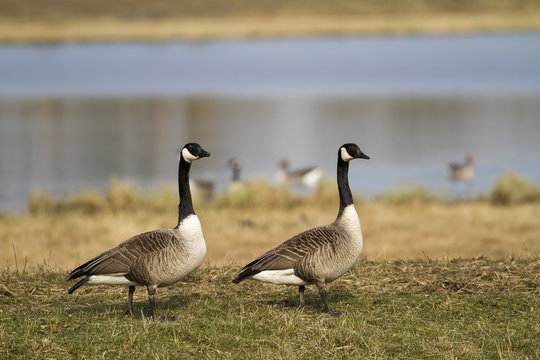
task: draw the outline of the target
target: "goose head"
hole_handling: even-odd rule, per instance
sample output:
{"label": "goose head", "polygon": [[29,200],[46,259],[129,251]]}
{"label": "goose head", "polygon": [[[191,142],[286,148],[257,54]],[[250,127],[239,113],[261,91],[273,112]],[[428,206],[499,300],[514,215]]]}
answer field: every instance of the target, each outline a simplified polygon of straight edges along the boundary
{"label": "goose head", "polygon": [[352,143],[348,143],[341,146],[339,152],[340,157],[343,161],[348,162],[353,159],[370,159],[370,157],[363,153],[359,147],[356,144]]}
{"label": "goose head", "polygon": [[205,150],[197,143],[188,143],[182,148],[181,153],[182,158],[188,163],[194,160],[196,160],[203,157],[209,157],[210,153]]}

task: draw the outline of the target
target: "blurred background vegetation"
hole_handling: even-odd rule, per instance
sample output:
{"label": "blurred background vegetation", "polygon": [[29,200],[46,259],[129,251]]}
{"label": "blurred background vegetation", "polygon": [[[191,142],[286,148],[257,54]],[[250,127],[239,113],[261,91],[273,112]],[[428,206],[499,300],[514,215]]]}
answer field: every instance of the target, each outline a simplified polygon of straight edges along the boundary
{"label": "blurred background vegetation", "polygon": [[270,16],[327,15],[348,16],[409,13],[414,14],[451,13],[477,13],[494,12],[503,15],[512,12],[534,12],[540,10],[540,4],[534,0],[399,0],[387,1],[367,0],[359,1],[337,0],[234,0],[230,1],[210,0],[191,1],[187,0],[160,0],[150,1],[116,0],[80,0],[76,1],[66,0],[0,0],[3,17],[27,19],[38,19],[64,20],[67,18],[104,17],[136,19],[147,18],[222,17]]}
{"label": "blurred background vegetation", "polygon": [[[30,214],[60,214],[70,212],[77,212],[89,215],[104,212],[136,212],[142,209],[146,212],[164,214],[170,213],[178,202],[177,189],[171,185],[161,185],[150,191],[145,191],[126,181],[112,178],[108,191],[102,192],[91,190],[75,193],[68,197],[54,197],[46,192],[35,192],[30,194],[28,201],[28,210]],[[340,202],[335,182],[328,180],[322,181],[310,196],[301,196],[293,194],[286,186],[276,186],[264,179],[246,182],[217,195],[208,202],[205,195],[194,189],[193,199],[195,207],[209,209],[239,209],[262,208],[274,210],[286,210],[309,206],[316,206],[321,208],[334,207]],[[450,204],[458,202],[481,202],[501,206],[508,205],[531,204],[540,202],[540,186],[521,176],[508,172],[498,177],[491,192],[461,201],[443,193],[435,194],[420,186],[404,187],[383,192],[371,199],[365,199],[354,193],[355,203],[376,202],[391,205],[404,205],[434,203]]]}
{"label": "blurred background vegetation", "polygon": [[[515,52],[514,43],[535,44],[540,24],[540,2],[535,0],[402,0],[388,1],[260,0],[144,1],[122,0],[0,0],[0,70],[0,75],[11,84],[0,88],[0,126],[4,137],[0,146],[3,183],[0,199],[8,210],[0,214],[0,264],[50,262],[65,269],[138,233],[175,225],[178,196],[168,151],[186,141],[199,141],[214,155],[192,169],[194,177],[210,179],[218,188],[210,198],[194,189],[195,206],[207,238],[210,264],[242,262],[302,231],[332,221],[337,211],[338,195],[334,179],[326,179],[307,195],[276,184],[267,176],[281,154],[302,165],[322,165],[326,174],[334,172],[335,147],[347,140],[357,141],[374,160],[351,169],[351,181],[366,240],[365,257],[374,258],[531,255],[540,251],[540,186],[521,174],[536,171],[538,96],[535,80],[535,47],[525,45],[525,57],[507,60]],[[478,159],[476,183],[450,183],[441,171],[448,161],[461,159],[470,149]],[[242,155],[246,163],[243,184],[229,187],[226,157]],[[463,37],[354,37],[358,35],[413,34],[466,33]],[[22,212],[11,196],[15,191],[30,195]],[[266,41],[261,48],[262,37],[290,37],[297,40],[290,43]],[[390,182],[403,176],[418,180],[419,186],[408,182],[396,187]],[[245,42],[218,42],[223,38],[254,38]],[[328,59],[316,49],[319,45],[336,55]],[[145,41],[172,41],[164,46],[148,46]],[[485,37],[485,32],[503,33],[498,38]],[[93,46],[78,46],[79,41],[93,42]],[[111,40],[118,42],[107,46],[98,45]],[[476,49],[488,49],[475,58]],[[40,43],[60,43],[48,48]],[[169,179],[156,186],[155,179]],[[208,39],[213,42],[182,41]],[[263,60],[252,54],[263,52]]]}
{"label": "blurred background vegetation", "polygon": [[[222,1],[214,0],[194,1],[180,0],[135,1],[121,0],[110,1],[28,0],[0,0],[0,41],[36,41],[148,39],[198,38],[277,35],[350,34],[373,33],[437,32],[487,30],[531,30],[540,28],[540,4],[534,0],[460,1],[442,0],[350,1],[294,0],[281,1],[261,0],[252,1],[246,0]],[[16,30],[9,27],[15,23],[18,25]]]}

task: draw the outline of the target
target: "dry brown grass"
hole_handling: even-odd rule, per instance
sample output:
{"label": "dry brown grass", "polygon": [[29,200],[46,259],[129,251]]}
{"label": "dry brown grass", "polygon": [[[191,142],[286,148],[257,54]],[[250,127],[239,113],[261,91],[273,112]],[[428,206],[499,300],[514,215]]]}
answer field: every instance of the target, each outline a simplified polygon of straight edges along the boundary
{"label": "dry brown grass", "polygon": [[[540,255],[540,203],[505,206],[495,206],[486,202],[474,202],[446,204],[439,202],[396,205],[375,202],[357,202],[356,206],[363,227],[364,241],[363,256],[367,259],[445,258],[487,256],[494,257]],[[18,268],[22,269],[25,261],[30,268],[44,262],[62,269],[69,269],[134,235],[149,230],[175,226],[176,210],[173,204],[169,212],[159,213],[142,211],[132,212],[113,211],[91,214],[75,211],[58,214],[14,215],[0,215],[0,264],[15,268],[15,251]],[[195,208],[202,224],[208,248],[207,263],[214,265],[232,263],[243,264],[255,256],[304,230],[333,221],[337,213],[337,206],[317,206],[312,201],[290,208],[255,207],[251,208]]]}
{"label": "dry brown grass", "polygon": [[397,14],[386,15],[372,14],[353,16],[285,16],[272,17],[256,16],[217,18],[180,18],[146,19],[89,18],[50,21],[41,19],[20,19],[0,18],[0,41],[13,43],[26,42],[102,41],[157,41],[178,39],[191,40],[201,40],[213,38],[238,38],[270,36],[344,35],[385,33],[390,34],[419,33],[458,33],[476,31],[503,31],[532,30],[540,28],[540,12],[510,12],[502,15],[498,13],[462,14]]}

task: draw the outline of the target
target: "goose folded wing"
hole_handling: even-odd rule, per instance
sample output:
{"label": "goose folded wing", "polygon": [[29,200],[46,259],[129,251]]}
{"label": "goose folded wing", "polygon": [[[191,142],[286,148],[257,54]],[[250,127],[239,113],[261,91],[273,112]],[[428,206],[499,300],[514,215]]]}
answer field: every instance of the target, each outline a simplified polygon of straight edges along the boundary
{"label": "goose folded wing", "polygon": [[129,272],[131,265],[138,259],[143,256],[162,249],[168,246],[173,239],[173,235],[165,231],[157,230],[137,235],[129,239],[115,247],[99,255],[72,271],[69,277],[71,279],[86,275],[111,274],[125,274]]}
{"label": "goose folded wing", "polygon": [[272,270],[281,270],[294,268],[295,264],[307,255],[333,243],[338,236],[337,232],[332,228],[328,226],[323,226],[306,231],[293,237],[277,247],[264,254],[249,264],[245,267],[255,271]]}

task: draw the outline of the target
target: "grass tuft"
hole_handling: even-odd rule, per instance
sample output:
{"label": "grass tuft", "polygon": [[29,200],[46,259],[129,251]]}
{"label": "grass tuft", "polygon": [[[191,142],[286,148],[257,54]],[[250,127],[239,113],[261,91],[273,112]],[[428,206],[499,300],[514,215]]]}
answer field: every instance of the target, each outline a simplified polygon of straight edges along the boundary
{"label": "grass tuft", "polygon": [[437,196],[427,191],[428,190],[421,186],[416,186],[411,188],[409,187],[403,187],[396,190],[384,192],[377,196],[377,201],[388,204],[395,205],[425,204],[429,203],[438,202],[445,202],[445,197],[441,196]]}
{"label": "grass tuft", "polygon": [[266,207],[288,209],[295,207],[300,203],[300,200],[291,194],[286,187],[276,187],[265,180],[256,180],[243,183],[233,187],[226,192],[217,196],[213,202],[212,206],[218,209],[228,209],[233,208],[240,209]]}
{"label": "grass tuft", "polygon": [[[177,206],[178,200],[177,190],[174,190],[172,186],[167,185],[159,186],[150,191],[143,191],[127,181],[112,177],[108,191],[104,193],[93,190],[83,190],[82,192],[73,194],[66,198],[54,198],[49,194],[45,192],[37,192],[29,194],[28,203],[28,210],[30,214],[35,215],[52,214],[79,213],[93,215],[105,212],[137,212],[142,210],[163,213]],[[198,206],[199,199],[194,196],[194,203]]]}
{"label": "grass tuft", "polygon": [[[28,210],[31,215],[46,214],[60,214],[72,212],[87,214],[97,214],[105,212],[125,212],[129,213],[147,211],[163,214],[176,207],[178,202],[177,189],[171,185],[159,186],[150,191],[143,191],[130,183],[113,177],[107,192],[103,193],[93,190],[87,190],[74,194],[67,198],[54,198],[46,192],[31,193],[28,199]],[[306,206],[314,206],[322,208],[335,206],[339,201],[339,195],[334,180],[323,180],[314,192],[305,196],[294,195],[287,187],[276,187],[264,178],[242,183],[216,196],[207,204],[203,194],[198,194],[195,188],[192,192],[194,206],[217,209],[217,210],[230,209],[266,208],[288,210]],[[488,199],[492,204],[505,205],[540,202],[540,186],[513,173],[505,173],[496,182],[491,194],[471,200],[484,201]],[[381,193],[374,199],[381,204],[396,205],[431,204],[436,203],[449,203],[449,197],[443,194],[433,194],[421,186],[405,187]],[[354,200],[357,205],[362,204],[364,199],[353,193]]]}
{"label": "grass tuft", "polygon": [[493,204],[502,205],[512,205],[522,203],[531,203],[540,201],[540,187],[529,180],[513,173],[507,172],[498,178],[490,195],[490,199]]}

